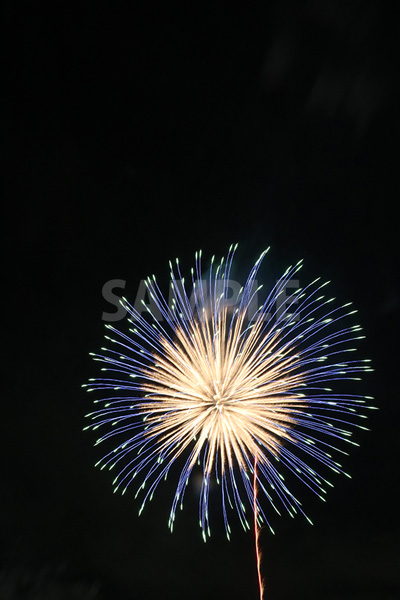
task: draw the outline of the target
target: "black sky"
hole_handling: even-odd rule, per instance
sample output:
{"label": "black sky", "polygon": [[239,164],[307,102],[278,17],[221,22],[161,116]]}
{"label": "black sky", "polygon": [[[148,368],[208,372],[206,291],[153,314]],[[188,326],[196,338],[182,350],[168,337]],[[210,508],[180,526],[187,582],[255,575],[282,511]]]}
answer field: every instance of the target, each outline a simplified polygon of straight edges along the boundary
{"label": "black sky", "polygon": [[109,279],[126,279],[126,292],[134,295],[139,281],[150,274],[168,275],[168,260],[179,255],[183,269],[192,267],[195,250],[223,256],[232,242],[239,242],[238,272],[245,272],[266,246],[273,246],[263,268],[276,274],[303,257],[307,276],[332,279],[333,294],[355,304],[367,337],[363,350],[377,370],[366,379],[365,388],[381,409],[370,416],[370,433],[363,432],[346,464],[353,480],[338,477],[325,505],[304,494],[313,525],[285,516],[274,521],[276,536],[261,532],[268,599],[389,599],[398,597],[400,556],[398,504],[399,402],[397,389],[399,313],[398,258],[398,23],[385,3],[284,1],[239,10],[227,5],[134,8],[123,2],[34,3],[6,8],[8,76],[4,128],[6,147],[3,222],[6,345],[3,405],[0,598],[54,598],[56,588],[63,598],[123,599],[186,598],[257,599],[253,538],[237,527],[229,544],[216,523],[214,537],[205,545],[201,539],[194,493],[178,520],[173,536],[166,529],[172,490],[164,489],[139,519],[134,497],[112,495],[110,474],[92,467],[99,457],[92,434],[81,432],[92,402],[79,386],[97,373],[87,354],[102,345],[102,312],[110,309],[100,291]]}

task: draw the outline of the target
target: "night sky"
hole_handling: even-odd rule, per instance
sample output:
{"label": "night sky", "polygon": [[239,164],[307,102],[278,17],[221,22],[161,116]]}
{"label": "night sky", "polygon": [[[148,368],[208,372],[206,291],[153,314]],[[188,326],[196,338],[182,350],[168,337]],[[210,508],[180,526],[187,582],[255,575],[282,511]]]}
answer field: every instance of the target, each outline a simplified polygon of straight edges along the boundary
{"label": "night sky", "polygon": [[112,493],[113,473],[93,468],[101,454],[94,433],[82,431],[93,400],[80,386],[99,372],[89,355],[103,345],[104,313],[114,309],[102,296],[103,284],[112,279],[126,280],[125,294],[133,301],[140,281],[154,272],[166,284],[169,259],[180,258],[182,270],[189,274],[196,250],[202,248],[206,258],[225,255],[231,243],[239,242],[235,278],[242,279],[265,247],[272,246],[259,275],[269,281],[303,257],[305,282],[319,276],[332,281],[330,291],[343,302],[353,301],[366,337],[359,352],[372,360],[375,371],[364,376],[362,392],[375,397],[379,411],[370,411],[369,431],[356,433],[359,444],[343,462],[352,479],[335,476],[325,504],[302,488],[298,492],[315,526],[300,518],[270,516],[276,535],[261,531],[266,600],[387,600],[400,597],[400,582],[398,337],[399,331],[398,105],[399,23],[385,2],[280,0],[235,9],[229,4],[146,5],[134,10],[129,2],[69,2],[5,4],[6,54],[9,65],[3,131],[7,148],[3,218],[3,306],[5,381],[2,404],[0,524],[0,600],[60,600],[258,599],[253,535],[235,524],[231,542],[226,541],[216,497],[211,541],[202,542],[195,486],[188,489],[188,500],[172,535],[166,527],[175,486],[166,483],[139,519],[139,500]]}

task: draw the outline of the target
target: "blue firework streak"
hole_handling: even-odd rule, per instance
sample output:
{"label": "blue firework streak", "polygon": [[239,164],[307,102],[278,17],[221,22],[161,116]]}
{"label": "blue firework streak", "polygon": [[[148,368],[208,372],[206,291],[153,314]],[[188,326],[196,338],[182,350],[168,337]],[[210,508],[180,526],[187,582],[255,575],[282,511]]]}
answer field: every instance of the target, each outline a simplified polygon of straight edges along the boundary
{"label": "blue firework streak", "polygon": [[329,386],[340,381],[358,380],[361,372],[371,370],[367,360],[351,360],[354,341],[362,338],[360,325],[348,325],[354,313],[350,303],[335,307],[334,298],[325,296],[325,283],[319,278],[293,292],[282,306],[279,299],[285,292],[291,279],[301,268],[301,261],[285,271],[261,306],[254,307],[254,301],[261,288],[256,288],[256,277],[266,250],[253,267],[233,306],[229,300],[231,266],[236,247],[231,246],[227,255],[217,265],[213,258],[205,281],[202,275],[201,252],[197,254],[188,286],[182,277],[178,259],[170,268],[172,302],[170,307],[154,277],[146,279],[147,291],[162,319],[149,307],[141,314],[123,298],[122,303],[129,314],[127,328],[123,332],[108,324],[110,347],[92,357],[104,365],[105,377],[90,380],[87,391],[101,391],[100,409],[87,415],[93,422],[87,428],[104,431],[96,444],[112,439],[115,445],[97,464],[117,471],[113,486],[124,493],[138,481],[136,496],[142,495],[141,512],[173,465],[182,465],[168,523],[172,531],[177,507],[182,506],[186,487],[197,464],[202,468],[202,483],[199,502],[199,520],[205,540],[209,534],[209,490],[214,481],[219,484],[226,532],[230,537],[228,514],[233,508],[245,529],[250,529],[246,508],[254,511],[258,524],[269,523],[262,500],[264,495],[277,513],[283,508],[292,516],[300,512],[307,518],[299,501],[286,485],[284,474],[292,473],[323,500],[330,482],[319,472],[345,473],[336,458],[337,454],[348,454],[342,447],[358,444],[351,439],[354,428],[367,429],[359,424],[370,397],[340,393]]}

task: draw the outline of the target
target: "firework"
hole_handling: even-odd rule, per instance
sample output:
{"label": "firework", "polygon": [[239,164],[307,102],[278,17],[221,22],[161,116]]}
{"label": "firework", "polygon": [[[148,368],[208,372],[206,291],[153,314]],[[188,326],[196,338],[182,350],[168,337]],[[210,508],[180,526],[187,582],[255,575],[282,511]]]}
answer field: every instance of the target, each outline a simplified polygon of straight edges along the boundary
{"label": "firework", "polygon": [[250,529],[247,513],[253,513],[256,525],[269,524],[267,505],[280,514],[283,508],[292,516],[300,512],[307,518],[299,501],[286,484],[286,475],[297,477],[323,500],[331,483],[326,477],[329,471],[346,474],[337,459],[338,454],[347,454],[345,447],[353,444],[352,431],[356,428],[367,429],[361,424],[369,397],[335,391],[333,387],[341,379],[340,390],[359,378],[361,372],[371,370],[367,360],[352,360],[355,341],[362,338],[360,325],[348,324],[356,310],[349,304],[335,306],[334,298],[325,295],[326,282],[317,279],[286,297],[288,284],[301,267],[301,262],[287,269],[260,306],[254,306],[261,289],[255,281],[266,250],[252,268],[245,284],[236,295],[235,302],[229,301],[231,267],[236,245],[218,264],[212,259],[205,279],[202,273],[202,254],[198,253],[188,283],[182,278],[178,261],[170,267],[171,303],[163,296],[154,276],[146,280],[148,295],[163,320],[156,318],[150,304],[141,314],[124,299],[120,300],[129,314],[127,328],[121,331],[108,324],[107,347],[92,357],[103,364],[104,377],[90,380],[88,391],[100,391],[99,409],[87,416],[93,421],[88,427],[102,432],[96,444],[111,440],[113,447],[97,464],[115,470],[114,488],[124,493],[136,484],[136,496],[142,495],[139,515],[161,481],[167,477],[173,465],[180,465],[169,521],[172,531],[177,507],[182,507],[186,487],[194,470],[202,470],[202,482],[199,497],[199,522],[205,540],[210,533],[209,498],[210,488],[219,486],[226,533],[230,537],[229,515],[236,512],[244,528]]}

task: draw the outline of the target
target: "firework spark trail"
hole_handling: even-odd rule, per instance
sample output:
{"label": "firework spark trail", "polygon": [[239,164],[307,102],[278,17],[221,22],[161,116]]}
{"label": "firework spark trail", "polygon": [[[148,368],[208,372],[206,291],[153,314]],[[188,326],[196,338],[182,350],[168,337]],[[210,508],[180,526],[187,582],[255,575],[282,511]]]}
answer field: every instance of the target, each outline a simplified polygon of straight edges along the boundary
{"label": "firework spark trail", "polygon": [[257,498],[257,459],[255,456],[254,459],[253,488],[254,502],[253,506],[254,520],[255,544],[256,554],[256,559],[258,580],[259,588],[260,600],[263,600],[264,594],[264,586],[261,574],[261,556],[259,542],[259,533],[260,529],[257,520],[258,515]]}
{"label": "firework spark trail", "polygon": [[[199,502],[199,521],[204,540],[210,535],[209,494],[214,480],[220,485],[224,523],[228,540],[231,534],[228,513],[235,509],[244,528],[250,529],[245,510],[257,511],[254,522],[265,523],[274,532],[255,492],[263,493],[276,513],[282,506],[292,517],[299,512],[308,519],[299,501],[287,487],[284,474],[294,475],[323,500],[330,482],[319,470],[346,474],[334,453],[348,454],[339,445],[353,444],[351,428],[367,429],[355,421],[364,418],[369,397],[334,392],[329,386],[339,380],[351,383],[362,372],[371,370],[367,360],[347,360],[354,350],[353,342],[362,338],[360,325],[345,325],[356,311],[351,309],[351,303],[335,306],[333,298],[325,296],[326,282],[316,279],[304,287],[296,289],[282,304],[289,282],[302,266],[301,261],[287,270],[273,288],[262,305],[255,309],[251,308],[261,287],[256,289],[256,277],[266,251],[255,263],[233,306],[228,302],[229,278],[236,245],[218,265],[212,258],[206,287],[202,278],[201,252],[197,254],[189,282],[193,290],[191,298],[177,259],[175,267],[170,263],[172,306],[165,299],[154,276],[145,280],[149,298],[162,316],[162,322],[157,321],[149,305],[142,315],[123,298],[122,304],[129,314],[129,327],[125,333],[108,324],[107,347],[92,357],[104,365],[105,377],[90,380],[87,391],[101,391],[100,408],[87,416],[94,422],[86,428],[105,430],[95,444],[112,440],[116,446],[96,464],[118,471],[113,483],[124,494],[138,477],[139,485],[135,495],[144,494],[139,514],[174,464],[183,463],[170,513],[169,525],[172,531],[178,506],[183,507],[184,494],[193,470],[199,465],[203,473]],[[313,468],[319,462],[322,469]]]}

